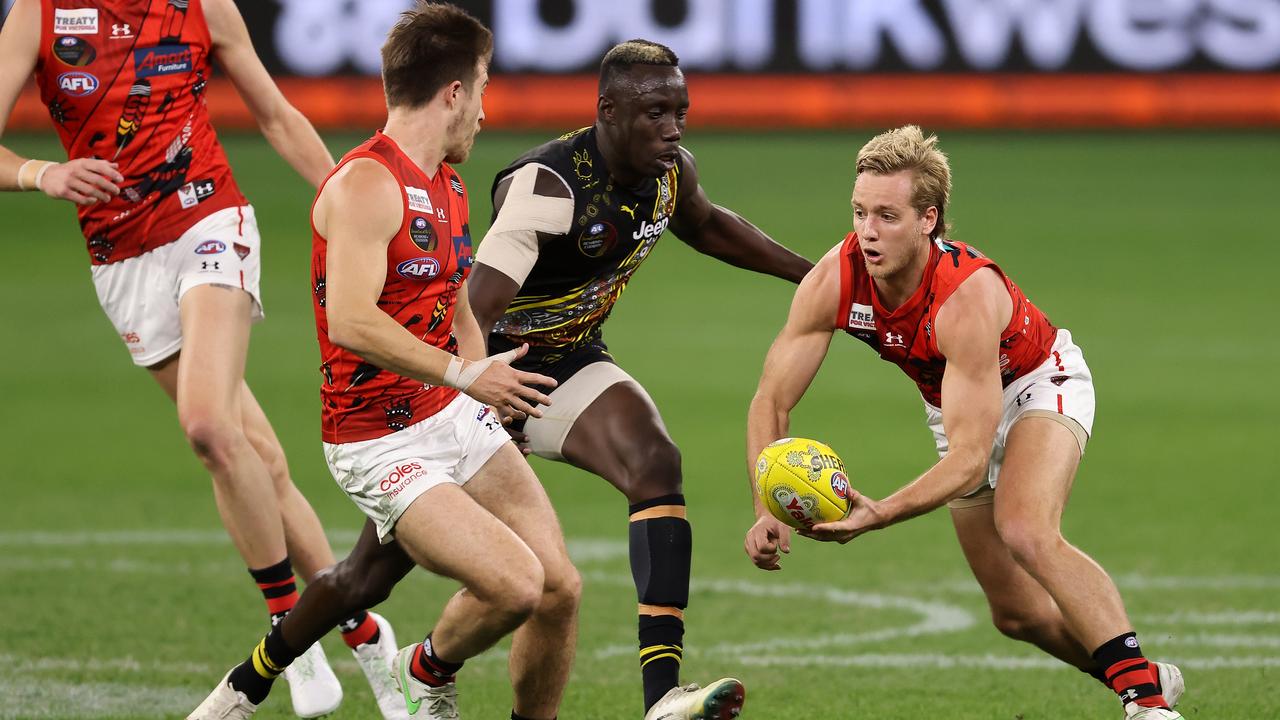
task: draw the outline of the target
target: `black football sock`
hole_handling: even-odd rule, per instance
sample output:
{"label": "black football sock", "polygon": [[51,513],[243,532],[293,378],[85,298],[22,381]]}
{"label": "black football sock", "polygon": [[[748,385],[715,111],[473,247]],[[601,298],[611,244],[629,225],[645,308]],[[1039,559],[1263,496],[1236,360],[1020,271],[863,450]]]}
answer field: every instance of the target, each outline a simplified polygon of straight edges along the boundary
{"label": "black football sock", "polygon": [[282,623],[277,623],[258,645],[247,659],[231,671],[228,677],[228,682],[233,689],[245,694],[249,701],[256,705],[261,704],[269,694],[273,681],[301,654],[288,647],[283,638]]}
{"label": "black football sock", "polygon": [[631,505],[629,529],[630,563],[639,602],[638,635],[642,679],[646,712],[671,689],[679,684],[679,673],[683,652],[683,610],[687,607],[692,544],[691,527],[685,516],[685,502],[682,494],[671,494]]}
{"label": "black football sock", "polygon": [[266,602],[273,624],[277,624],[296,604],[299,596],[294,575],[289,558],[285,557],[282,561],[268,567],[257,569],[250,568],[249,572],[257,584]]}
{"label": "black football sock", "polygon": [[439,687],[455,681],[456,673],[464,666],[462,662],[455,663],[443,660],[436,655],[431,639],[430,632],[421,644],[415,649],[414,656],[410,666],[410,672],[414,678],[430,686]]}
{"label": "black football sock", "polygon": [[1130,632],[1108,641],[1093,652],[1092,656],[1104,670],[1108,685],[1115,691],[1123,703],[1134,703],[1143,707],[1169,708],[1157,684],[1155,667],[1150,664],[1143,655],[1135,634]]}
{"label": "black football sock", "polygon": [[380,629],[372,616],[367,611],[363,610],[338,625],[344,643],[353,650],[364,644],[376,643],[380,637]]}

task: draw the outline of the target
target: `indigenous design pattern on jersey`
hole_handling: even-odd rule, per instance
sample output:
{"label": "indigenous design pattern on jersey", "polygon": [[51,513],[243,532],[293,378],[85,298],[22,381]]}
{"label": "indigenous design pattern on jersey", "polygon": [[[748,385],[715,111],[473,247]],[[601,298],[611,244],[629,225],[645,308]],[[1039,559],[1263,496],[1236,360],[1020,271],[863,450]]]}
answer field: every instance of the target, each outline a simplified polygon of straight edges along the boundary
{"label": "indigenous design pattern on jersey", "polygon": [[41,0],[42,27],[35,79],[69,159],[98,158],[116,162],[124,179],[121,194],[108,202],[79,207],[78,215],[93,264],[107,264],[134,257],[178,239],[184,231],[215,211],[245,204],[209,119],[204,95],[210,72],[209,55],[212,43],[200,0]]}
{"label": "indigenous design pattern on jersey", "polygon": [[645,179],[638,188],[618,187],[608,173],[597,145],[594,127],[571,133],[531,150],[498,173],[492,189],[495,194],[500,181],[524,165],[534,162],[551,168],[572,187],[574,206],[573,223],[568,234],[543,243],[535,264],[504,316],[495,325],[493,332],[508,343],[530,343],[530,356],[552,361],[578,346],[600,342],[603,324],[634,273],[646,259],[667,226],[674,211],[682,165],[679,155],[675,167],[660,177]]}
{"label": "indigenous design pattern on jersey", "polygon": [[1057,330],[1046,317],[999,268],[995,263],[965,243],[939,239],[931,243],[930,254],[920,286],[908,300],[891,312],[882,306],[855,233],[849,233],[841,248],[841,294],[836,326],[872,347],[885,360],[899,366],[917,385],[925,401],[941,409],[941,384],[947,360],[938,349],[934,329],[938,311],[957,288],[978,269],[988,267],[1000,274],[1013,302],[1013,310],[1010,321],[1001,334],[999,364],[1003,387],[1041,365],[1050,354]]}
{"label": "indigenous design pattern on jersey", "polygon": [[[344,156],[332,173],[356,158],[369,158],[387,167],[401,189],[405,217],[387,249],[385,284],[376,305],[422,342],[455,354],[458,350],[453,325],[457,293],[471,268],[473,256],[465,186],[451,167],[443,163],[431,179],[403,153],[393,140],[380,132]],[[325,443],[355,442],[388,435],[435,415],[457,396],[458,391],[448,387],[432,386],[382,369],[329,342],[326,309],[326,277],[327,241],[313,227],[312,278],[313,302],[322,362],[322,433]]]}

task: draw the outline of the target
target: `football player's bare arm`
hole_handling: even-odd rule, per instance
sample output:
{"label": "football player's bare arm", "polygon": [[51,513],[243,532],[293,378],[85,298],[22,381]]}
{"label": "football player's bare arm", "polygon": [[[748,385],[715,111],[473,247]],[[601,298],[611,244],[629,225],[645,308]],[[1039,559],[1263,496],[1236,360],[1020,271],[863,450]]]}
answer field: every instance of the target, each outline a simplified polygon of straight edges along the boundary
{"label": "football player's bare arm", "polygon": [[[795,293],[787,321],[768,352],[759,385],[748,412],[747,445],[747,466],[750,485],[756,459],[765,445],[786,435],[789,429],[789,415],[811,383],[827,353],[834,332],[839,303],[839,245],[823,258],[803,280]],[[744,549],[757,567],[768,570],[780,569],[778,552],[790,552],[790,528],[773,517],[762,505],[753,489],[751,493],[756,520],[745,537]]]}
{"label": "football player's bare arm", "polygon": [[495,193],[495,221],[480,244],[472,274],[467,283],[469,300],[482,334],[486,338],[494,325],[505,312],[536,262],[541,246],[555,237],[567,234],[572,224],[573,201],[570,189],[562,178],[550,169],[538,164],[529,164],[518,169],[500,182]]}
{"label": "football player's bare arm", "polygon": [[671,228],[678,238],[699,252],[723,261],[731,265],[799,283],[814,265],[810,261],[778,243],[757,227],[733,211],[710,202],[699,182],[696,164],[691,153],[682,147],[683,163],[676,206],[671,223]]}
{"label": "football player's bare arm", "polygon": [[213,57],[227,74],[251,112],[267,140],[281,157],[312,185],[318,187],[336,163],[308,119],[289,103],[271,78],[254,50],[247,28],[233,0],[204,0],[203,7],[213,44]]}
{"label": "football player's bare arm", "polygon": [[[106,201],[121,191],[118,186],[123,180],[114,163],[99,159],[79,159],[61,163],[45,160],[25,158],[0,145],[0,191],[42,191],[52,197],[85,205]],[[39,0],[17,0],[12,7],[0,32],[0,79],[0,138],[23,87],[36,65],[41,34]]]}
{"label": "football player's bare arm", "polygon": [[454,387],[509,414],[514,411],[540,417],[540,413],[532,403],[551,404],[545,396],[525,384],[556,385],[551,378],[514,370],[506,364],[528,349],[524,348],[497,357],[470,362],[422,342],[376,305],[387,275],[387,249],[402,224],[404,211],[401,190],[391,173],[377,161],[359,158],[344,166],[325,186],[312,213],[316,228],[327,241],[326,278],[326,307],[329,341],[388,371],[429,384]]}
{"label": "football player's bare arm", "polygon": [[984,482],[993,443],[1002,411],[1002,388],[999,367],[999,339],[1012,314],[1012,301],[1002,279],[992,270],[983,268],[965,280],[939,310],[935,329],[939,350],[947,359],[941,388],[944,428],[949,444],[947,455],[921,476],[878,503],[858,494],[852,497],[853,509],[848,517],[838,522],[815,525],[811,535],[818,539],[845,542],[869,530],[879,529],[933,510]]}

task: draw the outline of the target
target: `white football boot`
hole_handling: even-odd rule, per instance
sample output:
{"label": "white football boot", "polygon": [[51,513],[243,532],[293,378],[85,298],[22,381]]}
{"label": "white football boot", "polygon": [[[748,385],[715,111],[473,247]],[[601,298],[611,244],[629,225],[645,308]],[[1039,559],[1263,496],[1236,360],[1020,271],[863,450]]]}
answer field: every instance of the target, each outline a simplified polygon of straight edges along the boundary
{"label": "white football boot", "polygon": [[328,662],[321,644],[317,642],[301,655],[296,658],[284,671],[283,676],[288,683],[294,712],[299,718],[316,718],[332,713],[339,707],[343,698],[343,691],[340,684]]}
{"label": "white football boot", "polygon": [[1169,663],[1153,662],[1158,674],[1158,684],[1162,695],[1171,707],[1176,707],[1185,691],[1185,683],[1182,673],[1178,667]]}
{"label": "white football boot", "polygon": [[1142,707],[1134,703],[1127,703],[1125,706],[1125,720],[1184,720],[1183,716],[1174,710],[1159,708],[1150,708]]}
{"label": "white football boot", "polygon": [[738,717],[744,704],[746,691],[742,683],[737,679],[726,678],[715,681],[703,689],[696,684],[674,688],[653,705],[645,716],[645,720],[727,720]]}
{"label": "white football boot", "polygon": [[369,616],[373,618],[379,629],[379,638],[377,642],[361,644],[353,652],[370,685],[384,720],[408,720],[409,717],[402,694],[394,678],[397,649],[396,637],[390,623],[380,615],[370,612]]}
{"label": "white football boot", "polygon": [[449,683],[440,687],[433,687],[418,680],[409,672],[417,645],[416,643],[398,651],[395,660],[395,681],[399,690],[402,694],[403,702],[409,716],[423,720],[459,720],[456,683]]}
{"label": "white football boot", "polygon": [[258,706],[250,702],[244,694],[233,689],[228,683],[227,679],[231,672],[227,672],[212,693],[191,713],[187,716],[187,720],[246,720],[252,716]]}

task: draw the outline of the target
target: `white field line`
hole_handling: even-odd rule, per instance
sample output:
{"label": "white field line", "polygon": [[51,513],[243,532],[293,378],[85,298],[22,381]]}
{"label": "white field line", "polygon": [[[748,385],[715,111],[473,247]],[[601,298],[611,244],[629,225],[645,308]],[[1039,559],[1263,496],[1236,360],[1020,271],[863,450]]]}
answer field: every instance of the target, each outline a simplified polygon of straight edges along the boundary
{"label": "white field line", "polygon": [[1280,624],[1280,612],[1244,610],[1223,610],[1210,612],[1185,611],[1162,615],[1151,615],[1139,616],[1138,620],[1143,624],[1208,625],[1255,625]]}
{"label": "white field line", "polygon": [[143,718],[180,716],[189,711],[203,698],[187,688],[109,683],[79,683],[45,682],[33,683],[20,678],[15,682],[0,676],[0,720],[35,720],[47,718],[71,719],[88,718]]}

